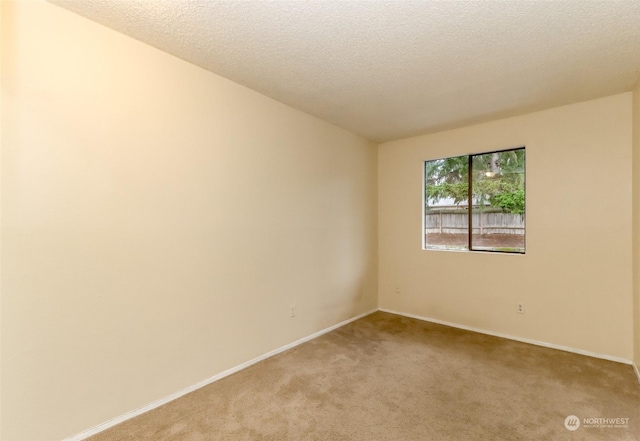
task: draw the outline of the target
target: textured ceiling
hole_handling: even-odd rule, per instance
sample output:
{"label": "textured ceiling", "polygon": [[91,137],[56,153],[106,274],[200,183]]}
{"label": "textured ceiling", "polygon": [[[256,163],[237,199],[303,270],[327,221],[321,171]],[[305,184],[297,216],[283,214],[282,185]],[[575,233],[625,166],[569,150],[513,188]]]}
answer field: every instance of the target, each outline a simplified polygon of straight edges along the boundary
{"label": "textured ceiling", "polygon": [[268,1],[162,0],[49,0],[52,2],[285,103],[375,141],[390,140],[590,99],[630,90],[638,78],[640,66],[640,0],[477,1],[284,0]]}

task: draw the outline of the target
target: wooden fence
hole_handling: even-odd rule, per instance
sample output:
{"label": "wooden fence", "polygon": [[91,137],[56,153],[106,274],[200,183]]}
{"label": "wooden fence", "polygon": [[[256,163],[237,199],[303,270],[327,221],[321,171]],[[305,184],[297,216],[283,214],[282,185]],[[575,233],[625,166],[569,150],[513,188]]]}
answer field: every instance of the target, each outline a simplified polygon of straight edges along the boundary
{"label": "wooden fence", "polygon": [[[524,235],[525,229],[525,216],[523,215],[498,212],[474,212],[472,221],[473,229],[472,234],[509,234]],[[464,230],[468,230],[468,225],[469,217],[467,211],[455,212],[449,211],[444,211],[428,212],[425,217],[425,233],[455,234],[459,234]]]}

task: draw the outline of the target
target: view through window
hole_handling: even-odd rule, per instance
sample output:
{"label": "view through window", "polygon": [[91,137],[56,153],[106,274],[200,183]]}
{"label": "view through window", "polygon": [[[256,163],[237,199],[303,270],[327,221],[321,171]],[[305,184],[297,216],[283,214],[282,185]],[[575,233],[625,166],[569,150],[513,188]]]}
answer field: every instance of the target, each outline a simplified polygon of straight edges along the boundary
{"label": "view through window", "polygon": [[425,161],[425,249],[486,251],[520,253],[525,253],[525,148],[506,150]]}

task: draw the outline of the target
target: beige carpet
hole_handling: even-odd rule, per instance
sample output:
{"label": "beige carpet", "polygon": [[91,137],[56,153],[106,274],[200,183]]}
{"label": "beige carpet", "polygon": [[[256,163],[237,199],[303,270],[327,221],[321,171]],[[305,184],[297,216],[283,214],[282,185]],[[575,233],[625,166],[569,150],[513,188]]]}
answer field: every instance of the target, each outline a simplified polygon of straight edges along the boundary
{"label": "beige carpet", "polygon": [[[535,346],[378,312],[251,367],[93,437],[90,441],[141,440],[360,440],[364,441],[391,440],[640,440],[640,387],[630,366]],[[628,427],[584,427],[584,418],[629,418]],[[577,415],[583,424],[575,431],[566,430],[564,423],[568,415]],[[595,424],[603,421],[587,420]]]}

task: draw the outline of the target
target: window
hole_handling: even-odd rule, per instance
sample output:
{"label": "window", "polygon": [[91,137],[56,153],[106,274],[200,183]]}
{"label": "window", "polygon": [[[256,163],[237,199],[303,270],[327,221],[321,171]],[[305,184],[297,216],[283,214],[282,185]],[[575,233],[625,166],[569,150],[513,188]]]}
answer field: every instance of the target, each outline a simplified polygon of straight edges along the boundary
{"label": "window", "polygon": [[425,161],[425,175],[424,248],[440,250],[464,250],[521,253],[525,253],[525,147],[514,149]]}

